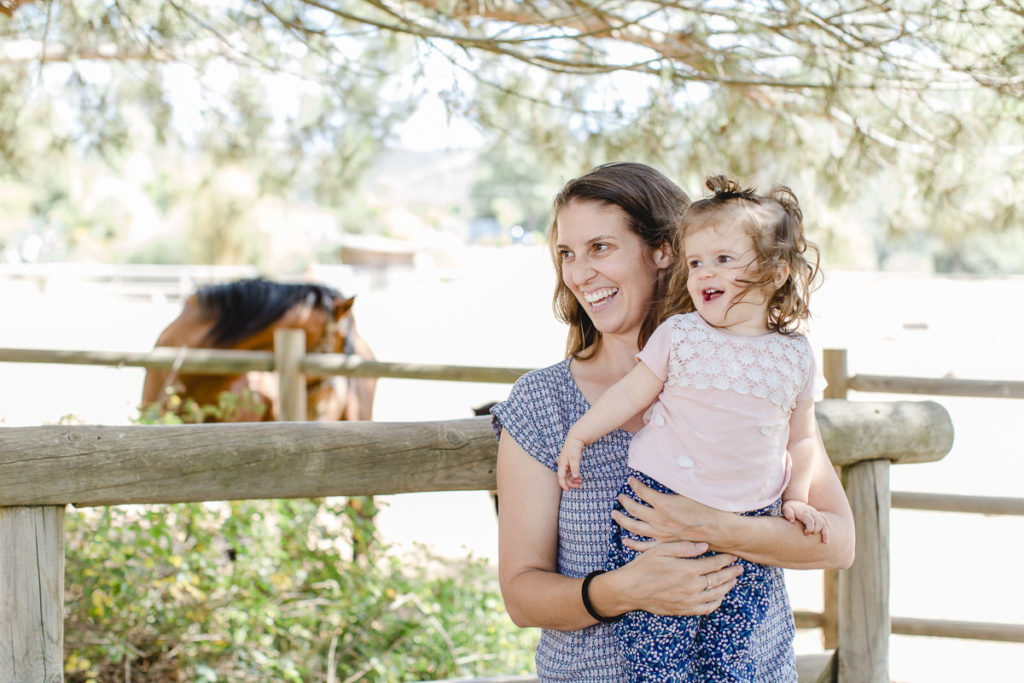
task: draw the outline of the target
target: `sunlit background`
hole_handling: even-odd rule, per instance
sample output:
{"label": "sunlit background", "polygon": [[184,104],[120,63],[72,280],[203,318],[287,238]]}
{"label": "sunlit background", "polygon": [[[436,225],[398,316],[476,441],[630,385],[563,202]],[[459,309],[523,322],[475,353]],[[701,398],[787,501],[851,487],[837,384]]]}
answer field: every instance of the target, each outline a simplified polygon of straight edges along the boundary
{"label": "sunlit background", "polygon": [[[940,0],[844,10],[836,3],[741,3],[724,0],[698,11],[636,3],[303,3],[0,3],[0,347],[147,351],[206,273],[320,281],[355,296],[358,327],[382,361],[537,368],[562,358],[565,329],[551,315],[553,276],[544,246],[551,198],[564,181],[608,160],[651,162],[698,198],[705,174],[722,171],[759,186],[790,184],[803,205],[809,236],[822,246],[825,286],[812,300],[812,332],[818,348],[847,348],[853,373],[1023,381],[1024,225],[1017,200],[1024,171],[1022,15],[999,2],[964,10]],[[892,615],[1019,624],[1024,600],[1014,569],[1023,558],[1021,518],[892,510]],[[892,489],[1019,497],[1022,402],[1007,399],[935,398],[950,411],[956,430],[954,449],[942,462],[893,468]],[[128,424],[137,418],[143,370],[0,363],[0,425]],[[419,543],[443,557],[496,559],[496,523],[487,492],[384,496],[378,531],[397,555],[415,559]],[[891,669],[893,681],[1014,680],[1024,645],[893,635]],[[474,407],[506,396],[508,385],[381,379],[373,412],[376,420],[429,420],[469,417]],[[821,609],[820,572],[787,572],[795,607]],[[800,651],[820,649],[818,631],[800,632]],[[853,400],[922,400],[920,396],[855,394]]]}

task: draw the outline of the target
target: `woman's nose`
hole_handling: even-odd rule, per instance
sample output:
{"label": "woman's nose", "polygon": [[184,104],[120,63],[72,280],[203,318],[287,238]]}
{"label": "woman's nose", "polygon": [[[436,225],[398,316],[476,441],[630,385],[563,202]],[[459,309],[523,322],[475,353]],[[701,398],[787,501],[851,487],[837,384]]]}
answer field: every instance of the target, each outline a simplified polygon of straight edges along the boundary
{"label": "woman's nose", "polygon": [[596,271],[590,263],[584,260],[579,260],[573,265],[572,276],[575,283],[580,284],[584,283],[593,277]]}

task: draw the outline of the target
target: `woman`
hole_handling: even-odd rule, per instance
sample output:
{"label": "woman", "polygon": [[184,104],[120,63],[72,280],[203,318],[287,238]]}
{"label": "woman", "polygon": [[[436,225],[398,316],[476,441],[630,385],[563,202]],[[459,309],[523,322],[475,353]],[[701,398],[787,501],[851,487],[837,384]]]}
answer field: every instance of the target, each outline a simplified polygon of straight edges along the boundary
{"label": "woman", "polygon": [[[499,576],[507,610],[516,625],[543,628],[535,662],[540,680],[618,681],[623,679],[622,664],[609,622],[627,611],[642,610],[658,614],[703,615],[716,609],[742,569],[731,563],[739,556],[756,563],[795,568],[846,568],[853,558],[853,520],[845,495],[830,463],[823,457],[816,463],[808,502],[826,515],[833,535],[828,545],[778,517],[743,517],[702,506],[684,497],[658,493],[636,482],[633,488],[650,507],[643,507],[624,496],[619,500],[634,519],[613,515],[623,529],[658,540],[636,549],[646,550],[623,568],[582,579],[605,564],[610,532],[608,519],[619,483],[625,475],[628,443],[642,425],[641,414],[593,444],[587,460],[588,485],[564,497],[557,481],[556,461],[568,429],[602,393],[636,365],[636,355],[657,324],[657,304],[664,292],[668,268],[675,259],[672,236],[689,202],[685,193],[659,172],[642,164],[619,163],[602,166],[568,183],[555,199],[550,244],[559,276],[555,296],[556,313],[570,325],[567,360],[521,377],[506,401],[493,408],[499,436],[498,470],[499,520]],[[783,602],[767,621],[770,628],[793,630],[788,603]],[[796,677],[781,667],[774,681]],[[720,554],[697,558],[709,548]]]}

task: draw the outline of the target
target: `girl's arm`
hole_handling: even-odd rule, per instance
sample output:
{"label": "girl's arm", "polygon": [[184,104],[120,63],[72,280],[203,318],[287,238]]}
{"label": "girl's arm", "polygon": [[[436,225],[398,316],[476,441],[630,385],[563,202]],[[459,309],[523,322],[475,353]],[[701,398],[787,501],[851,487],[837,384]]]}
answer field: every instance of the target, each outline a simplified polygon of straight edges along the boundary
{"label": "girl's arm", "polygon": [[619,427],[653,403],[663,388],[663,383],[645,363],[639,361],[636,366],[621,379],[608,388],[592,406],[569,430],[567,440],[573,439],[585,445],[592,443],[602,436]]}
{"label": "girl's arm", "polygon": [[[687,539],[707,542],[712,549],[737,555],[753,562],[796,569],[846,569],[852,564],[854,556],[854,529],[852,511],[835,471],[823,448],[815,450],[807,502],[827,517],[830,530],[830,542],[826,544],[779,517],[742,516],[710,508],[683,496],[659,493],[635,480],[631,480],[632,487],[649,507],[639,504],[622,494],[618,499],[635,520],[613,510],[613,517],[623,528],[656,540],[645,544],[628,543],[637,550],[647,550],[659,542]],[[815,438],[820,442],[820,434],[815,423]]]}
{"label": "girl's arm", "polygon": [[825,448],[818,438],[814,410],[814,403],[811,399],[798,402],[791,416],[789,424],[789,440],[787,446],[792,462],[790,480],[783,497],[786,500],[795,500],[807,503],[808,499],[814,462],[817,455],[815,451],[820,445],[822,452]]}
{"label": "girl's arm", "polygon": [[663,383],[643,362],[639,362],[630,372],[606,390],[590,408],[569,430],[557,461],[558,483],[562,489],[568,490],[580,487],[582,483],[581,470],[582,451],[584,447],[617,428],[642,411],[654,401],[663,388]]}
{"label": "girl's arm", "polygon": [[[558,517],[561,494],[555,473],[526,453],[504,430],[499,442],[497,473],[499,505],[499,579],[507,611],[516,625],[561,630],[576,630],[597,623],[583,606],[581,594],[582,579],[558,574]],[[726,553],[709,557],[691,559],[707,550],[705,544],[675,542],[663,544],[621,568],[599,575],[589,585],[589,594],[593,606],[599,615],[614,616],[632,610],[641,609],[660,614],[691,615],[707,614],[717,608],[741,571],[738,565],[729,566],[736,558]]]}
{"label": "girl's arm", "polygon": [[824,446],[818,437],[813,401],[809,399],[797,403],[789,422],[789,437],[787,448],[791,458],[790,480],[783,494],[782,516],[791,523],[798,521],[802,524],[805,534],[815,534],[820,533],[821,541],[827,544],[830,540],[830,530],[827,517],[809,505],[808,500],[813,466],[819,449],[824,453]]}

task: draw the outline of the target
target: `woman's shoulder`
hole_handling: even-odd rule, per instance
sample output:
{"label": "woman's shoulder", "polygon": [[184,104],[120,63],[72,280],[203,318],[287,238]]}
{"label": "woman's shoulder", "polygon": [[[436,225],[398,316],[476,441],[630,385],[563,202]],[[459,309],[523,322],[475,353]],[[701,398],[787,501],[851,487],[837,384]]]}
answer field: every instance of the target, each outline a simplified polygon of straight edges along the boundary
{"label": "woman's shoulder", "polygon": [[570,359],[566,359],[550,366],[533,370],[521,376],[514,384],[506,400],[499,403],[495,406],[496,411],[542,413],[554,404],[566,402],[571,396],[571,391],[574,386],[568,367]]}
{"label": "woman's shoulder", "polygon": [[568,368],[571,359],[567,358],[549,366],[532,370],[521,376],[516,382],[513,388],[540,390],[560,388],[566,385],[571,378]]}
{"label": "woman's shoulder", "polygon": [[574,395],[574,384],[568,369],[569,359],[550,366],[534,370],[520,377],[514,385],[507,399],[492,407],[492,425],[497,436],[504,430],[526,451],[548,466],[553,468],[566,431],[581,410],[578,399]]}

